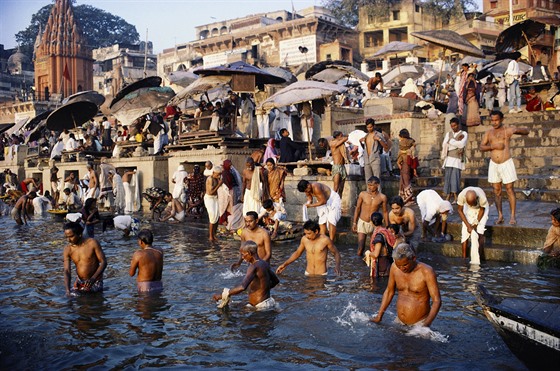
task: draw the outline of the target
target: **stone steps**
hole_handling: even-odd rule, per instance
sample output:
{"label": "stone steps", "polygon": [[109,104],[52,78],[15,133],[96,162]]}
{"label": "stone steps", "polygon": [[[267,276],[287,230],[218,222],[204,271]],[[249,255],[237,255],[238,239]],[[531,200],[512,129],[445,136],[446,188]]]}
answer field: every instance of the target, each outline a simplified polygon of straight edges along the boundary
{"label": "stone steps", "polygon": [[[491,245],[485,244],[484,249],[484,256],[486,261],[514,262],[518,262],[524,264],[536,264],[538,257],[542,254],[542,250],[538,249],[519,246],[503,245]],[[462,249],[460,241],[452,241],[443,243],[425,242],[421,243],[418,248],[419,252],[429,252],[450,257],[461,258],[462,256]],[[467,261],[469,251],[467,249]]]}

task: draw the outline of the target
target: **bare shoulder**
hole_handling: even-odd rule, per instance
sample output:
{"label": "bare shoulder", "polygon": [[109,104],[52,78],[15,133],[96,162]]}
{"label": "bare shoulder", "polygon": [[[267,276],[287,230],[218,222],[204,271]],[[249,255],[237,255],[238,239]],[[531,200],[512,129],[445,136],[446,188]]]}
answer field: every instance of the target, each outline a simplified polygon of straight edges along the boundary
{"label": "bare shoulder", "polygon": [[434,275],[435,277],[435,272],[431,266],[427,264],[421,262],[417,262],[418,266],[419,267],[421,272],[425,275]]}
{"label": "bare shoulder", "polygon": [[405,207],[405,213],[409,218],[413,218],[415,217],[415,213],[414,210],[408,207]]}

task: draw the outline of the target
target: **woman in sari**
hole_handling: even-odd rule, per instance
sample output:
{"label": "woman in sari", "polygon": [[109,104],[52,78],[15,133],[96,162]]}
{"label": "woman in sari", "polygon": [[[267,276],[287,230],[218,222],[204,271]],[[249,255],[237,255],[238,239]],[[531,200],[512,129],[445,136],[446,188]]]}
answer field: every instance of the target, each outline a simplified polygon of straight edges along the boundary
{"label": "woman in sari", "polygon": [[284,180],[287,174],[285,169],[277,167],[275,163],[274,159],[270,158],[266,160],[265,166],[266,170],[264,172],[264,181],[263,183],[265,187],[263,194],[263,199],[270,199],[274,201],[272,202],[278,203],[282,202],[286,198],[284,186]]}
{"label": "woman in sari", "polygon": [[399,133],[399,152],[397,160],[397,164],[400,170],[400,175],[399,194],[402,198],[407,206],[413,203],[413,190],[411,184],[413,174],[415,146],[415,140],[410,137],[410,132],[406,129],[402,129]]}
{"label": "woman in sari", "polygon": [[466,126],[477,126],[481,124],[481,120],[479,112],[479,88],[477,82],[476,82],[474,73],[469,73],[468,76],[464,91],[464,101],[467,105],[466,118]]}

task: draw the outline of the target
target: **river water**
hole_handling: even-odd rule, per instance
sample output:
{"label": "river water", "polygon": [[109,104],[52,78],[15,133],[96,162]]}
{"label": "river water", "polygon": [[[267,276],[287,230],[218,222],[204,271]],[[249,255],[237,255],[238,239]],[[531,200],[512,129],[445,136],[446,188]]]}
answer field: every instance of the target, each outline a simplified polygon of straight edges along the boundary
{"label": "river water", "polygon": [[[386,280],[371,283],[364,263],[355,256],[355,246],[338,246],[342,257],[342,275],[323,278],[304,278],[305,257],[289,266],[281,277],[281,283],[272,291],[279,307],[274,311],[257,312],[245,307],[247,296],[243,294],[236,296],[228,311],[220,311],[211,299],[212,294],[240,283],[244,272],[230,273],[227,267],[237,259],[239,242],[225,240],[218,245],[206,243],[206,225],[185,223],[178,225],[144,223],[143,227],[151,227],[155,234],[155,244],[165,250],[164,290],[160,295],[146,297],[137,295],[134,278],[128,277],[130,259],[137,246],[135,238],[126,238],[117,230],[95,231],[109,262],[104,276],[105,292],[99,295],[67,298],[63,288],[62,253],[65,242],[61,221],[49,216],[36,219],[27,227],[18,227],[7,217],[0,218],[0,237],[3,242],[0,251],[0,365],[2,369],[134,369],[138,368],[243,369],[380,369],[525,370],[523,364],[515,358],[485,318],[473,295],[476,285],[481,282],[492,292],[532,299],[560,303],[559,273],[539,272],[536,268],[517,264],[485,263],[475,272],[463,260],[423,254],[418,259],[433,266],[437,273],[443,302],[442,308],[430,331],[411,330],[394,323],[396,297],[380,325],[367,322],[379,307]],[[273,268],[281,263],[296,249],[298,241],[273,244]]]}

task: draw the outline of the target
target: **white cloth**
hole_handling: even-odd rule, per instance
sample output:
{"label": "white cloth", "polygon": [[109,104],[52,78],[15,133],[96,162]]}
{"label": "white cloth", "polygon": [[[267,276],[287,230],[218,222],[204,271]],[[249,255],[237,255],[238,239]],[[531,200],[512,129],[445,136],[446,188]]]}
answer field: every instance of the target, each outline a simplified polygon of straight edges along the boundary
{"label": "white cloth", "polygon": [[114,225],[116,229],[123,230],[130,228],[130,227],[132,223],[132,217],[129,215],[118,215],[113,218]]}
{"label": "white cloth", "polygon": [[44,215],[49,208],[50,210],[50,200],[43,196],[39,196],[39,195],[33,199],[34,214],[37,215]]}
{"label": "white cloth", "polygon": [[115,196],[115,208],[117,212],[124,212],[125,208],[125,189],[122,180],[121,176],[119,174],[115,173],[113,176],[113,192]]}
{"label": "white cloth", "polygon": [[262,205],[261,201],[262,197],[262,184],[260,180],[260,168],[255,168],[252,175],[251,184],[251,189],[246,189],[243,199],[243,215],[245,216],[248,211],[254,211],[258,213]]}
{"label": "white cloth", "polygon": [[440,213],[448,211],[449,213],[453,212],[452,206],[450,202],[442,199],[436,191],[428,189],[420,192],[417,196],[416,200],[420,210],[421,214],[422,221],[426,221],[432,224],[435,220],[435,216]]}
{"label": "white cloth", "polygon": [[50,159],[52,159],[56,157],[60,157],[61,156],[65,146],[63,141],[58,141],[53,147],[51,153]]}
{"label": "white cloth", "polygon": [[216,195],[211,195],[205,194],[204,198],[204,202],[209,218],[209,222],[210,224],[214,224],[218,222],[219,217],[218,196]]}
{"label": "white cloth", "polygon": [[339,194],[332,189],[330,191],[330,196],[325,205],[317,206],[317,213],[319,217],[319,224],[327,224],[327,222],[335,226],[340,219],[341,215],[341,200]]}
{"label": "white cloth", "polygon": [[[447,132],[444,139],[442,146],[442,154],[441,158],[444,159],[443,167],[450,167],[457,168],[461,170],[465,170],[465,165],[461,158],[448,156],[448,150],[465,149],[468,139],[468,134],[464,131],[460,130],[456,133],[452,132]],[[463,139],[460,140],[454,139],[459,137],[462,133]]]}
{"label": "white cloth", "polygon": [[[479,249],[479,235],[483,235],[486,229],[485,227],[488,220],[489,206],[487,199],[483,190],[478,187],[466,187],[457,197],[457,201],[458,207],[462,207],[466,218],[470,225],[477,223],[477,228],[469,234],[465,223],[462,223],[462,231],[461,242],[464,242],[471,238],[471,264],[480,264]],[[477,194],[477,203],[473,206],[468,205],[466,201],[466,193],[472,190]],[[480,221],[477,221],[480,208],[484,208],[484,212]]]}
{"label": "white cloth", "polygon": [[519,63],[515,60],[511,60],[508,65],[506,72],[505,71],[504,76],[507,75],[509,75],[514,77],[517,79],[518,79],[519,73]]}
{"label": "white cloth", "polygon": [[306,204],[305,203],[302,207],[302,221],[305,222],[309,220],[308,215],[308,209]]}
{"label": "white cloth", "polygon": [[72,138],[69,138],[66,143],[64,149],[66,151],[72,151],[78,148],[78,144],[76,140]]}
{"label": "white cloth", "polygon": [[183,165],[179,165],[178,169],[177,170],[173,175],[172,179],[174,180],[174,186],[172,194],[173,198],[178,199],[180,198],[184,188],[184,180],[188,175],[188,174],[185,170]]}
{"label": "white cloth", "polygon": [[78,222],[81,220],[82,216],[82,214],[78,212],[74,213],[69,213],[66,215],[66,219],[69,221],[74,222]]}
{"label": "white cloth", "polygon": [[415,95],[420,96],[420,93],[418,88],[416,84],[412,78],[408,78],[405,83],[405,84],[401,89],[401,93],[398,95],[402,96],[406,95],[406,94],[411,92],[417,94]]}

